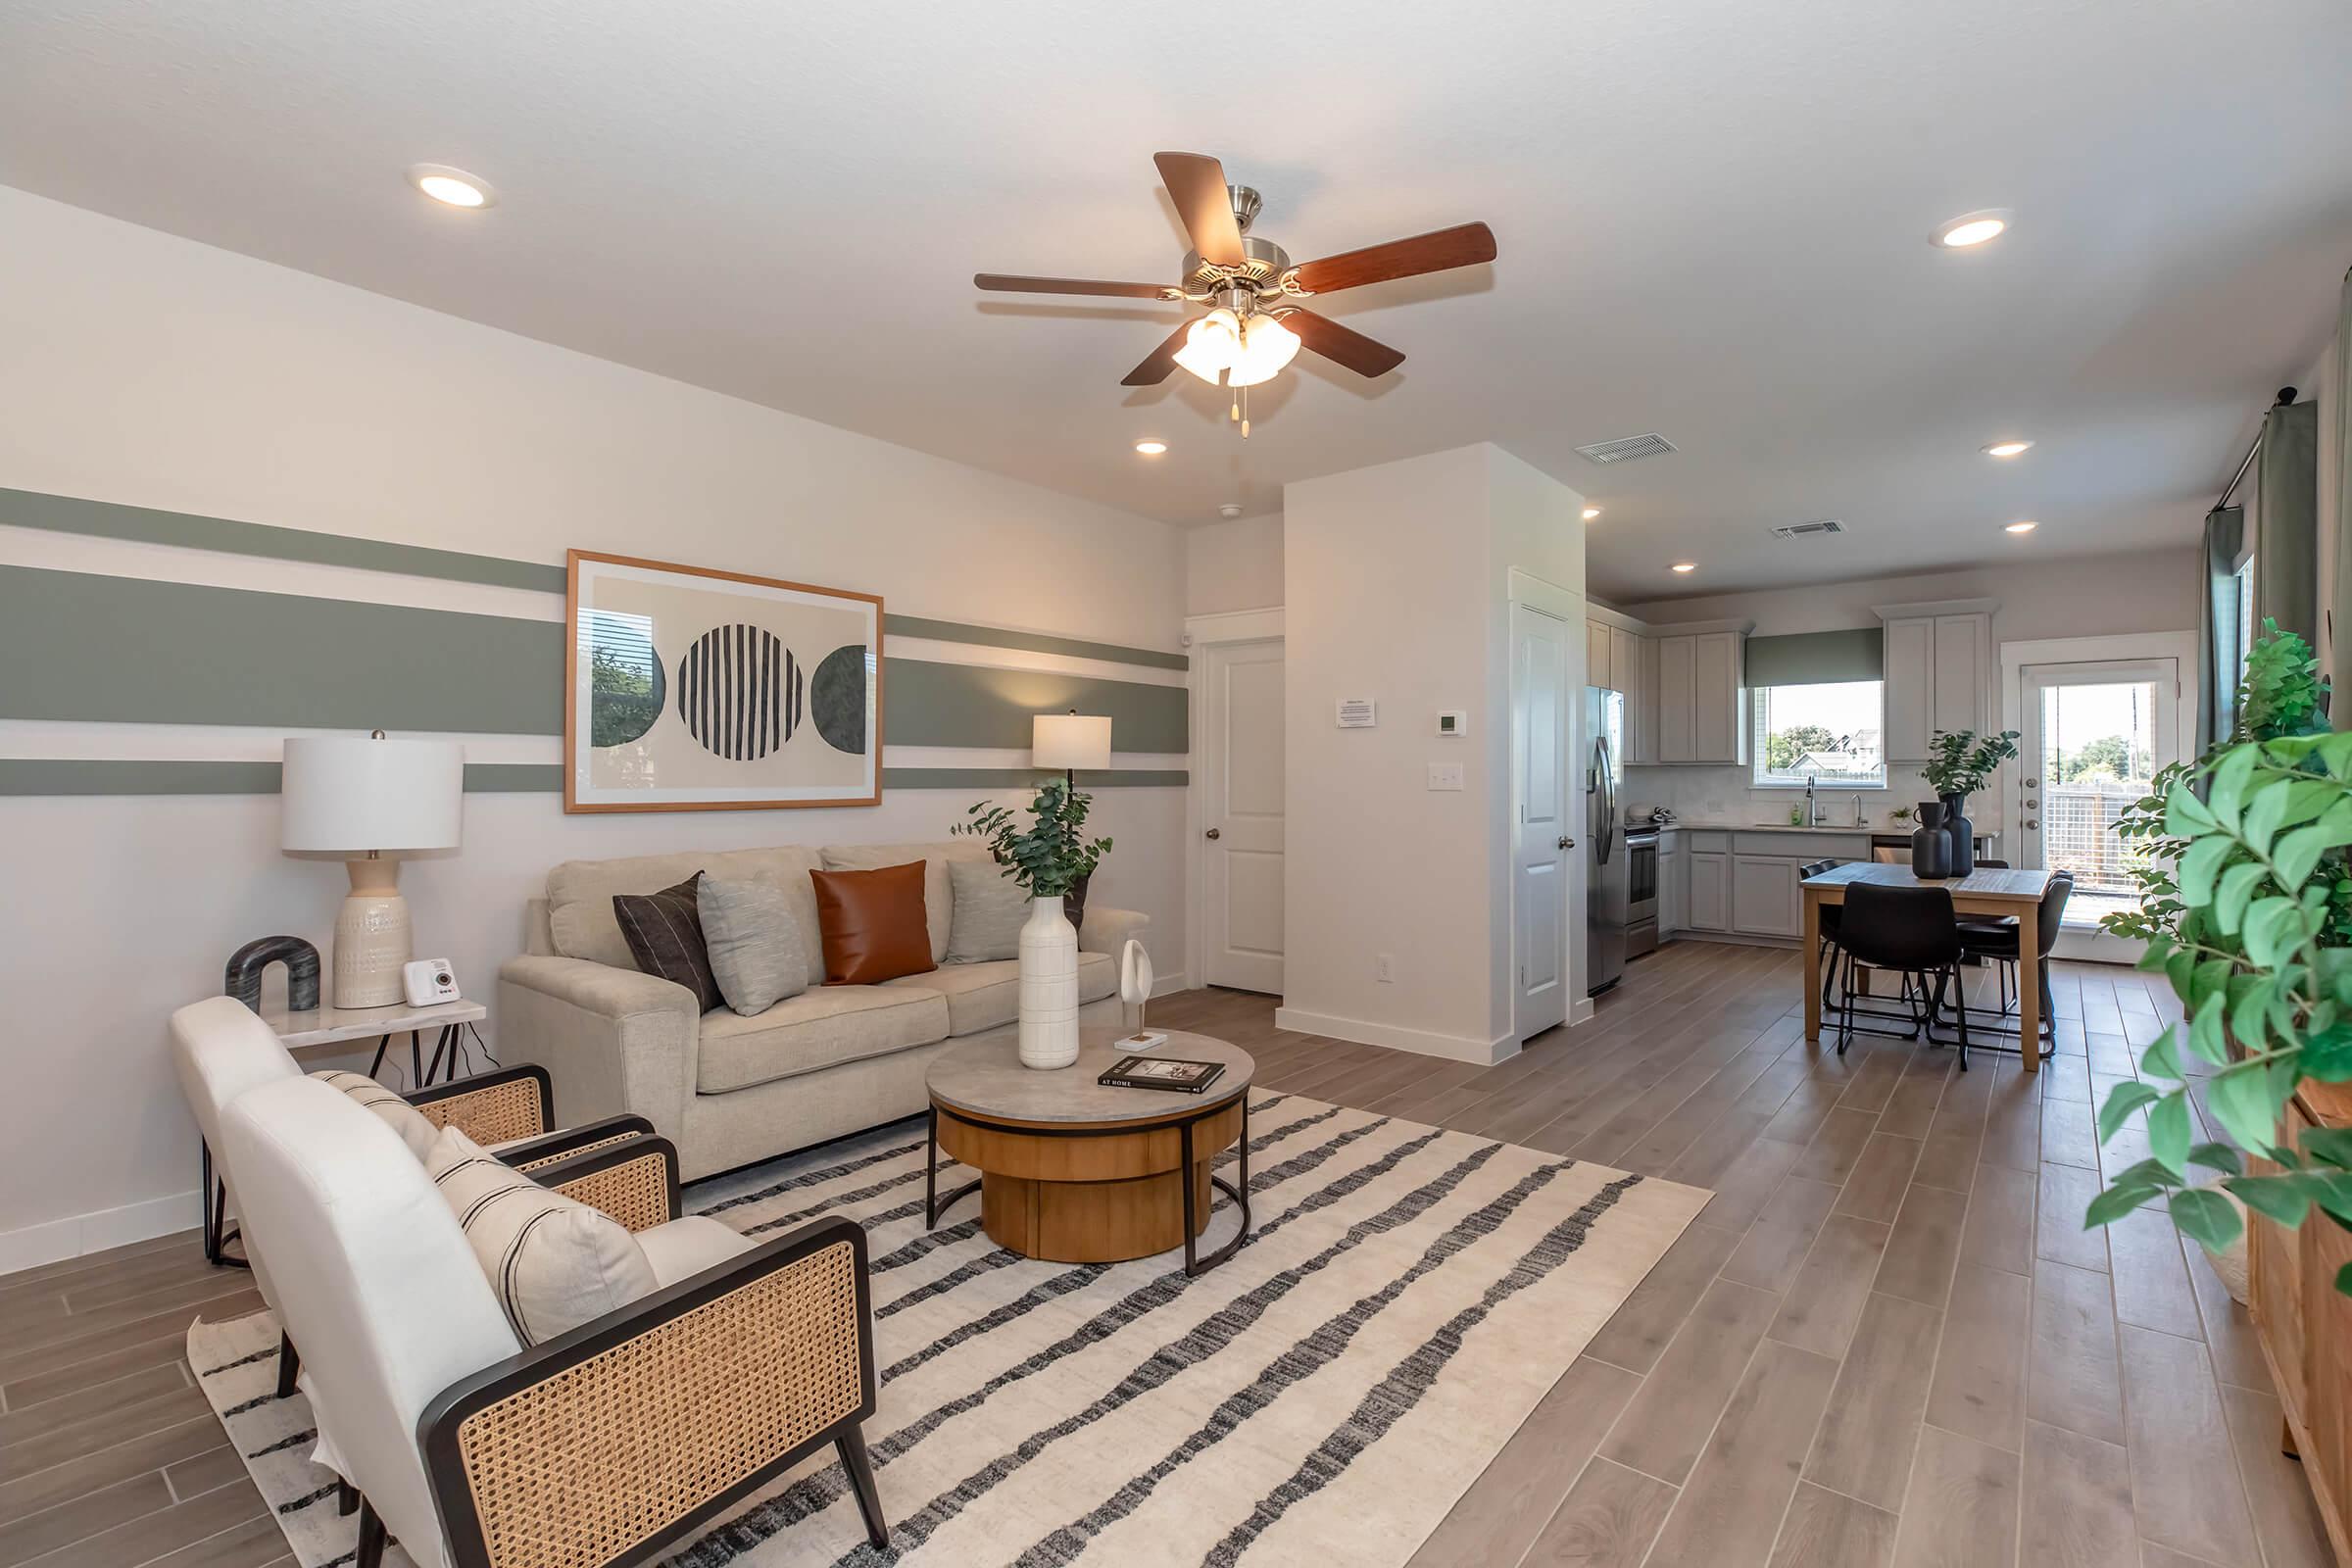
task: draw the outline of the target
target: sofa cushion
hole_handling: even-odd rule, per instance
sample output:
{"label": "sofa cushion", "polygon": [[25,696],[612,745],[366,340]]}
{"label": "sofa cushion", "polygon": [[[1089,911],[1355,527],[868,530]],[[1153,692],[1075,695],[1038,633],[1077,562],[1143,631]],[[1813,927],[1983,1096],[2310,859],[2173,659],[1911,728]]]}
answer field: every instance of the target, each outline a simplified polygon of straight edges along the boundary
{"label": "sofa cushion", "polygon": [[948,1037],[951,1013],[947,1001],[934,992],[874,987],[818,987],[780,1002],[755,1017],[745,1018],[723,1008],[702,1019],[697,1089],[703,1094],[720,1094],[933,1043]]}
{"label": "sofa cushion", "polygon": [[825,870],[867,870],[921,860],[925,863],[926,919],[933,962],[942,962],[947,956],[954,899],[946,863],[951,859],[989,858],[989,851],[980,839],[915,843],[827,846],[820,852]]}
{"label": "sofa cushion", "polygon": [[[550,871],[547,884],[551,945],[561,956],[587,959],[627,970],[636,967],[610,902],[615,894],[650,894],[678,883],[699,870],[729,879],[760,877],[775,881],[783,890],[805,933],[817,930],[814,895],[808,874],[824,863],[813,847],[786,846],[718,852],[694,852],[596,860],[565,861]],[[821,953],[810,943],[808,984],[823,982]]]}
{"label": "sofa cushion", "polygon": [[[1018,959],[945,966],[929,973],[889,981],[881,989],[928,990],[944,997],[948,1008],[950,1033],[958,1038],[1013,1022],[1017,1017],[1019,995]],[[1104,999],[1117,993],[1117,964],[1108,955],[1080,953],[1078,970],[1079,1001],[1082,1004]]]}
{"label": "sofa cushion", "polygon": [[808,934],[804,933],[781,885],[767,878],[731,879],[703,875],[698,885],[697,898],[710,968],[728,1006],[744,1015],[756,1015],[779,1000],[800,994],[808,986]]}
{"label": "sofa cushion", "polygon": [[811,873],[818,905],[820,936],[828,986],[874,984],[937,967],[927,940],[924,898],[925,869],[921,861],[859,871],[822,871]]}
{"label": "sofa cushion", "polygon": [[712,970],[701,918],[698,891],[703,874],[698,871],[681,883],[649,895],[614,895],[613,910],[638,969],[695,992],[700,1008],[707,1013],[727,1002]]}
{"label": "sofa cushion", "polygon": [[991,860],[968,861],[957,859],[949,864],[953,903],[949,949],[944,962],[954,964],[992,961],[1017,957],[1020,931],[1031,911],[1031,900],[1012,877]]}

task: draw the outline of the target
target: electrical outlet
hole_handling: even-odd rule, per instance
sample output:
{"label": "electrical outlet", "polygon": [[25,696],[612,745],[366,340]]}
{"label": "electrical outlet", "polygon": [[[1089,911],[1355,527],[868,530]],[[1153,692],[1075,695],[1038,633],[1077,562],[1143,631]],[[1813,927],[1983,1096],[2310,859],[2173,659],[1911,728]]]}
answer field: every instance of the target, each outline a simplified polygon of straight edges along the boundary
{"label": "electrical outlet", "polygon": [[1464,789],[1464,765],[1458,762],[1430,762],[1427,769],[1427,788],[1432,791],[1460,791]]}
{"label": "electrical outlet", "polygon": [[1376,982],[1390,983],[1394,981],[1394,955],[1379,954],[1375,956],[1374,976]]}

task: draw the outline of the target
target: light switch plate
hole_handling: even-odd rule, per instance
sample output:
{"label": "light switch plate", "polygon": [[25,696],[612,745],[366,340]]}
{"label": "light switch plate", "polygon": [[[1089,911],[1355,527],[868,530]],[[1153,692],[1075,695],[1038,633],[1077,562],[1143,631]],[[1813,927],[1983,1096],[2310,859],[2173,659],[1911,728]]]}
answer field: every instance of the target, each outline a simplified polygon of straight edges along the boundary
{"label": "light switch plate", "polygon": [[1458,762],[1430,762],[1427,771],[1427,788],[1431,791],[1460,791],[1464,789],[1464,765]]}

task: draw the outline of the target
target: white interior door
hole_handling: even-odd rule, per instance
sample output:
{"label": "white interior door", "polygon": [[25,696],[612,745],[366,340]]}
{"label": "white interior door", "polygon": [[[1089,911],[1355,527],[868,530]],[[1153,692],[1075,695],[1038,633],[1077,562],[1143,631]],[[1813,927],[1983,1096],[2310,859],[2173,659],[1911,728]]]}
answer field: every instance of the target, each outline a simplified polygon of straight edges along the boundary
{"label": "white interior door", "polygon": [[1513,934],[1516,976],[1513,1027],[1520,1041],[1565,1021],[1575,989],[1568,946],[1571,833],[1570,757],[1574,726],[1571,705],[1582,698],[1568,640],[1573,633],[1568,623],[1527,605],[1514,603],[1510,608],[1513,845]]}
{"label": "white interior door", "polygon": [[1277,640],[1209,644],[1205,652],[1201,730],[1202,907],[1205,980],[1210,984],[1272,994],[1283,991],[1285,784],[1284,707],[1284,644]]}
{"label": "white interior door", "polygon": [[2020,762],[2020,864],[2071,872],[2075,885],[2065,917],[2067,927],[2093,925],[2101,914],[2136,905],[2136,889],[2128,872],[2139,855],[2115,834],[2114,825],[2124,808],[2147,794],[2153,772],[2179,760],[2179,661],[2164,658],[2117,662],[2026,664],[2022,669],[2023,728]]}

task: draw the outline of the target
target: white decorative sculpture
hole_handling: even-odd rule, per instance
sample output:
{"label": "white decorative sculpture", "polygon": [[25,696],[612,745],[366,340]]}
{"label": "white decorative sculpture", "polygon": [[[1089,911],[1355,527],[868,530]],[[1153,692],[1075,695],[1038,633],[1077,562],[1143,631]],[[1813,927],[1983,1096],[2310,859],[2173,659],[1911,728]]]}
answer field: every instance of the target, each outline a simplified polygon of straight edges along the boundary
{"label": "white decorative sculpture", "polygon": [[1154,978],[1151,958],[1139,940],[1131,939],[1125,944],[1121,957],[1120,994],[1122,1002],[1133,1010],[1134,1032],[1118,1043],[1121,1049],[1143,1051],[1166,1043],[1165,1032],[1146,1031],[1145,1012],[1152,992]]}

